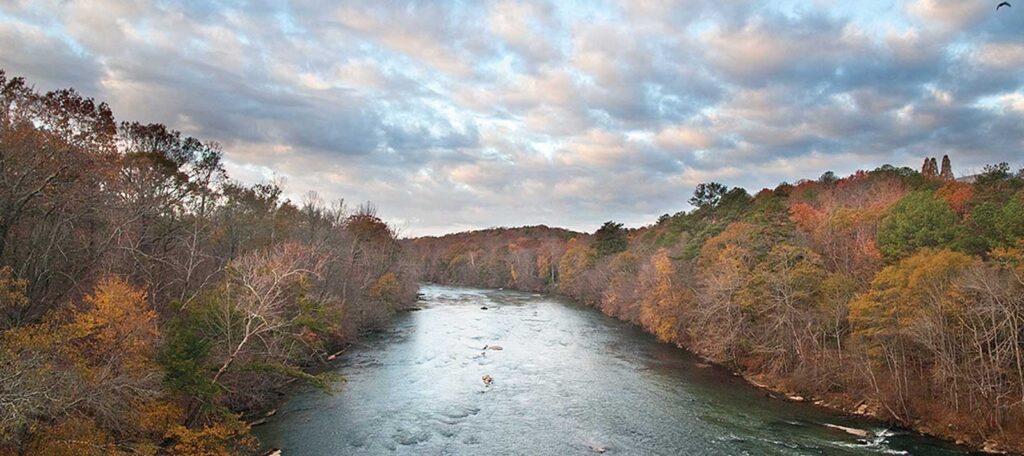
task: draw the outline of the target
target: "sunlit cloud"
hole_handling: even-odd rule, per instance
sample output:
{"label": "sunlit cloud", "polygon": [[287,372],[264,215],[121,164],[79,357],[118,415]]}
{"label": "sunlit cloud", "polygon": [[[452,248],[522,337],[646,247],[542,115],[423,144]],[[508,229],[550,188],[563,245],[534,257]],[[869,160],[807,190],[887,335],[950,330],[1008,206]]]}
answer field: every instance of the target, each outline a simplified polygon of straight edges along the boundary
{"label": "sunlit cloud", "polygon": [[754,191],[785,181],[813,178],[830,169],[841,174],[886,163],[917,167],[923,155],[950,154],[958,171],[976,170],[988,162],[1006,161],[1021,167],[1024,139],[1024,15],[980,2],[941,0],[838,2],[613,1],[590,3],[490,1],[477,3],[348,1],[331,7],[318,2],[256,2],[241,9],[231,2],[174,3],[149,0],[84,0],[76,1],[15,1],[0,3],[0,65],[9,75],[24,76],[42,90],[69,87],[110,103],[119,119],[158,122],[224,145],[231,175],[248,183],[278,178],[293,199],[315,189],[324,200],[375,201],[384,217],[402,226],[406,234],[431,234],[472,228],[543,223],[590,231],[609,218],[635,225],[652,222],[658,215],[685,210],[693,185],[712,180]]}

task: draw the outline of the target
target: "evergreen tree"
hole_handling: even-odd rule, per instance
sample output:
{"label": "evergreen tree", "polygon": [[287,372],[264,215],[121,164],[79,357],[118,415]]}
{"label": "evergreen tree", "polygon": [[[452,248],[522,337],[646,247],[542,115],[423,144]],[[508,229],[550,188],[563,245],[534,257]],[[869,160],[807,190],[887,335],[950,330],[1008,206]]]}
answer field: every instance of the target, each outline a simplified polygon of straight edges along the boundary
{"label": "evergreen tree", "polygon": [[627,246],[623,224],[610,221],[604,223],[602,227],[595,232],[593,245],[595,253],[600,257],[606,256],[626,250]]}
{"label": "evergreen tree", "polygon": [[692,197],[689,201],[692,205],[698,208],[712,208],[718,205],[729,188],[717,182],[711,182],[709,183],[702,183],[697,186]]}
{"label": "evergreen tree", "polygon": [[897,203],[887,217],[881,221],[878,233],[878,248],[887,259],[899,259],[911,255],[919,249],[925,247],[945,248],[951,244],[958,234],[957,216],[944,201],[937,198],[930,192],[919,191],[909,194]]}

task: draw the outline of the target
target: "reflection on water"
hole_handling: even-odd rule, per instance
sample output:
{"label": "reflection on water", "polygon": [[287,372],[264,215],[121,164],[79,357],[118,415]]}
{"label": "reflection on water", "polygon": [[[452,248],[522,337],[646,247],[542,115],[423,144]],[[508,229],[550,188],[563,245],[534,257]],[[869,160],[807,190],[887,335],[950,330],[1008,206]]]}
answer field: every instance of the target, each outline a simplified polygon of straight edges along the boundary
{"label": "reflection on water", "polygon": [[[660,343],[630,325],[608,318],[595,310],[542,295],[507,291],[424,286],[424,310],[399,315],[386,332],[365,338],[343,356],[336,369],[347,379],[331,397],[313,389],[297,390],[269,423],[254,430],[266,446],[283,448],[285,455],[412,454],[477,455],[596,454],[593,448],[604,448],[607,454],[780,455],[848,455],[881,454],[944,455],[963,454],[936,441],[869,422],[843,417],[811,406],[768,399],[765,394],[717,368],[700,368],[696,359],[682,350]],[[866,439],[824,425],[832,424],[871,431]],[[494,384],[486,388],[481,376],[491,375]],[[483,350],[486,345],[499,345],[502,350]]]}

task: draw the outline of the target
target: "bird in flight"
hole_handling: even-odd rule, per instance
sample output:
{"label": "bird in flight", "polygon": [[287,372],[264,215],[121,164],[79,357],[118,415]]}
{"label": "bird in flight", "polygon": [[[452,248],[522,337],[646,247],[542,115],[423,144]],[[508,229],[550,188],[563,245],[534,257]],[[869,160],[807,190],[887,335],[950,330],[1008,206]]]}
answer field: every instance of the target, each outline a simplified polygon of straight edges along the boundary
{"label": "bird in flight", "polygon": [[1012,7],[1012,5],[1008,2],[1004,1],[1004,2],[998,4],[996,8],[997,11],[1001,8],[1005,6],[1006,7]]}

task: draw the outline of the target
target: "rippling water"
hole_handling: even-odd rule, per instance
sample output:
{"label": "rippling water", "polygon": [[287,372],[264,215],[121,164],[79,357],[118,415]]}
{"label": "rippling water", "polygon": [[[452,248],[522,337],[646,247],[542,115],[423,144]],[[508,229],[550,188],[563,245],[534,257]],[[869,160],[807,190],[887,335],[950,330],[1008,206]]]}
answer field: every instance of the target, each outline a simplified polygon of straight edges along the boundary
{"label": "rippling water", "polygon": [[[607,454],[710,455],[848,455],[883,454],[944,455],[964,454],[939,442],[904,431],[887,429],[875,423],[841,416],[812,406],[775,400],[718,368],[702,368],[694,357],[595,310],[544,295],[507,291],[425,286],[424,310],[398,315],[387,331],[367,338],[348,350],[336,367],[346,379],[332,396],[310,389],[296,390],[269,423],[254,430],[265,446],[282,448],[285,455],[410,454],[421,455],[547,455],[596,454],[593,448],[604,448]],[[824,424],[839,425],[871,431],[871,437],[862,439]],[[494,384],[486,388],[480,377],[491,375]],[[485,345],[500,345],[503,350],[482,350]]]}

